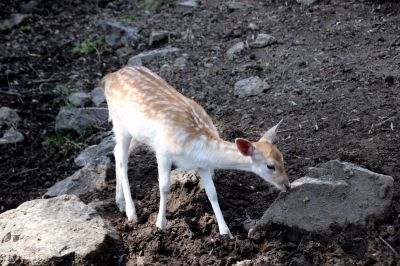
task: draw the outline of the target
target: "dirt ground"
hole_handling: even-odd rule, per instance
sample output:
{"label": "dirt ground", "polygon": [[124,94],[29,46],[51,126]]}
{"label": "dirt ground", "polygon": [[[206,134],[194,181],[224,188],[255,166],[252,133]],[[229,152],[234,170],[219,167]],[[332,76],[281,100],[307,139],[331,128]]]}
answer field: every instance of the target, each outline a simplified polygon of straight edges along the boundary
{"label": "dirt ground", "polygon": [[[166,232],[158,233],[154,226],[158,208],[157,170],[154,155],[142,147],[131,157],[129,175],[139,218],[138,225],[129,225],[113,203],[115,184],[112,171],[107,190],[85,197],[87,203],[96,198],[106,201],[100,213],[120,231],[124,245],[120,252],[119,263],[123,265],[149,264],[172,265],[231,265],[239,261],[250,260],[253,265],[400,265],[399,260],[388,246],[400,252],[400,8],[399,1],[321,0],[307,8],[294,1],[243,1],[250,6],[235,10],[228,9],[224,1],[201,1],[200,7],[194,10],[183,10],[172,5],[153,12],[139,12],[137,7],[141,2],[124,0],[56,1],[43,0],[31,11],[31,16],[20,26],[0,34],[0,105],[15,108],[23,120],[18,128],[25,136],[25,142],[0,147],[0,212],[16,207],[25,201],[41,197],[49,186],[78,170],[73,161],[80,149],[97,141],[95,137],[67,142],[61,145],[42,145],[54,133],[55,118],[61,106],[65,104],[65,97],[57,88],[79,89],[89,91],[96,87],[101,77],[125,64],[131,55],[151,48],[146,44],[126,54],[107,47],[96,52],[75,56],[70,50],[89,38],[102,37],[101,22],[108,18],[123,18],[139,28],[145,37],[152,29],[178,32],[181,36],[169,40],[169,45],[179,47],[189,58],[183,70],[172,67],[175,57],[167,57],[146,65],[162,76],[184,94],[198,101],[213,118],[223,137],[230,140],[240,136],[255,140],[270,126],[284,118],[279,146],[284,155],[286,165],[291,181],[301,177],[307,168],[332,159],[338,159],[355,163],[377,172],[393,176],[395,181],[393,202],[386,216],[370,219],[366,228],[333,228],[330,235],[316,235],[281,227],[261,240],[248,239],[244,225],[246,220],[259,218],[278,193],[253,174],[231,171],[216,171],[215,181],[223,214],[236,239],[232,240],[219,236],[217,225],[211,206],[198,183],[173,186],[167,214],[168,224]],[[272,34],[279,42],[266,48],[244,50],[236,60],[229,61],[225,51],[238,41],[250,40],[259,32]],[[257,75],[271,84],[271,89],[256,97],[238,98],[233,95],[233,85],[237,80]],[[3,0],[0,4],[0,19],[4,20],[12,13],[26,13],[25,1]],[[168,46],[165,42],[154,47]],[[248,27],[253,22],[257,27]]]}

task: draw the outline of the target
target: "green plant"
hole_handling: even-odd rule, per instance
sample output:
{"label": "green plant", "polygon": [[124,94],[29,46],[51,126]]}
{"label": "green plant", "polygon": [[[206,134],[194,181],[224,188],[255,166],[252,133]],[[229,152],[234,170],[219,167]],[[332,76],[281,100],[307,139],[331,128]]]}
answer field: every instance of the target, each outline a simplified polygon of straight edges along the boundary
{"label": "green plant", "polygon": [[60,96],[68,96],[71,92],[71,91],[67,86],[63,85],[57,85],[53,91],[56,94]]}
{"label": "green plant", "polygon": [[104,50],[105,46],[105,42],[104,37],[96,37],[85,40],[73,48],[71,51],[74,56],[88,54],[94,51],[95,51],[99,54]]}
{"label": "green plant", "polygon": [[57,133],[59,134],[46,136],[42,142],[42,145],[45,146],[50,147],[48,146],[60,147],[67,143],[72,143],[75,145],[73,146],[78,145],[75,141],[71,134],[63,134]]}
{"label": "green plant", "polygon": [[163,8],[173,5],[176,1],[177,0],[145,0],[139,4],[138,7],[138,11],[143,11],[147,10],[153,12],[158,12]]}
{"label": "green plant", "polygon": [[32,28],[28,25],[24,25],[20,26],[19,30],[23,33],[28,33],[32,31]]}
{"label": "green plant", "polygon": [[123,15],[119,16],[119,20],[121,20],[121,21],[126,23],[130,23],[134,22],[136,18],[135,17],[133,14],[125,13],[127,14],[121,14]]}

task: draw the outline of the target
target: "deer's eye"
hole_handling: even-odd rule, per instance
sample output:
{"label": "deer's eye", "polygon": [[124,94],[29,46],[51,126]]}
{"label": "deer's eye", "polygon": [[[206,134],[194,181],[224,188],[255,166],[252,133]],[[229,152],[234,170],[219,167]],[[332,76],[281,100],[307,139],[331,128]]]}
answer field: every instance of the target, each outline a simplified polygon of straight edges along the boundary
{"label": "deer's eye", "polygon": [[267,165],[267,168],[271,170],[275,170],[276,169],[274,165]]}

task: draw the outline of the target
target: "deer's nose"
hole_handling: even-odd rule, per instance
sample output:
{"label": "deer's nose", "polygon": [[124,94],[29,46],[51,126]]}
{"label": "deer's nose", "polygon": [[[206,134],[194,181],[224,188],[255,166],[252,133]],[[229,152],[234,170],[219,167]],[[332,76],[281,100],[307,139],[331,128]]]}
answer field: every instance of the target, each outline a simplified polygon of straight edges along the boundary
{"label": "deer's nose", "polygon": [[288,190],[291,188],[290,183],[286,183],[288,184],[284,184],[284,185],[287,191]]}

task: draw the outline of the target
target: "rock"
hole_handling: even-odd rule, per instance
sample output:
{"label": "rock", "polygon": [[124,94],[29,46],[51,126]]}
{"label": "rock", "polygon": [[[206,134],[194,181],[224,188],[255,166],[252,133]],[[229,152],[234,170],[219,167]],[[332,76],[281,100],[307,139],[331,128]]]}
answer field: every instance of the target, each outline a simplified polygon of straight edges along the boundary
{"label": "rock", "polygon": [[104,92],[104,88],[102,87],[96,87],[96,88],[92,90],[90,94],[91,94],[91,100],[95,105],[95,106],[99,107],[101,105],[106,102],[106,98]]}
{"label": "rock", "polygon": [[98,191],[102,191],[106,184],[107,169],[110,169],[111,163],[108,157],[103,156],[97,158],[97,159],[76,172],[72,175],[58,182],[48,189],[44,196],[45,197],[53,197],[65,194],[72,194],[78,196],[86,194],[90,192]]}
{"label": "rock", "polygon": [[106,108],[61,108],[56,118],[56,122],[55,127],[56,130],[69,130],[74,131],[80,135],[84,134],[88,127],[99,125],[106,122],[108,118],[108,109]]}
{"label": "rock", "polygon": [[149,40],[149,44],[150,46],[154,44],[155,43],[163,41],[168,39],[170,35],[170,33],[169,31],[161,30],[159,31],[152,31],[150,34]]}
{"label": "rock", "polygon": [[304,5],[308,5],[307,6],[312,4],[317,1],[315,0],[295,0],[299,3]]}
{"label": "rock", "polygon": [[173,48],[164,48],[147,51],[141,53],[132,57],[128,60],[128,66],[135,66],[139,62],[147,63],[156,58],[163,57],[167,56],[167,55],[176,53],[180,51],[180,49],[171,47]]}
{"label": "rock", "polygon": [[105,36],[105,40],[106,44],[112,47],[116,47],[127,46],[136,47],[143,38],[138,32],[140,31],[136,27],[124,25],[124,24],[118,21],[112,20],[107,21],[103,22],[102,26]]}
{"label": "rock", "polygon": [[77,93],[72,93],[72,94],[68,96],[68,101],[73,105],[77,107],[82,107],[86,106],[90,103],[91,99],[90,95],[88,93],[82,92],[75,92]]}
{"label": "rock", "polygon": [[32,13],[36,8],[39,4],[40,1],[41,3],[41,0],[39,0],[39,2],[35,0],[32,0],[26,3],[22,4],[21,5],[21,11],[27,13]]}
{"label": "rock", "polygon": [[179,57],[175,60],[174,64],[174,68],[175,67],[182,70],[186,68],[187,61],[186,57],[181,56],[183,57]]}
{"label": "rock", "polygon": [[239,54],[245,49],[245,45],[244,42],[239,42],[237,43],[228,49],[226,53],[229,60],[232,60],[238,57]]}
{"label": "rock", "polygon": [[230,2],[226,3],[226,5],[229,11],[232,11],[244,9],[253,7],[253,6],[247,3],[239,2]]}
{"label": "rock", "polygon": [[186,171],[182,169],[178,168],[177,168],[172,171],[171,172],[171,183],[172,185],[177,184],[181,184],[183,187],[186,183],[190,182],[194,183],[197,182],[197,172],[194,170]]}
{"label": "rock", "polygon": [[116,143],[115,142],[115,137],[114,135],[110,135],[102,140],[98,145],[92,145],[83,150],[74,161],[76,165],[80,166],[84,166],[88,164],[91,164],[95,162],[97,158],[106,156],[112,153]]}
{"label": "rock", "polygon": [[199,6],[199,2],[196,0],[186,0],[182,1],[178,3],[177,4],[178,7],[191,8],[197,8]]}
{"label": "rock", "polygon": [[24,22],[25,19],[29,17],[30,16],[26,14],[22,14],[14,13],[16,14],[11,14],[9,18],[4,20],[0,22],[0,32],[7,31],[13,28],[14,27],[19,25]]}
{"label": "rock", "polygon": [[267,34],[262,33],[258,34],[255,40],[248,45],[252,48],[262,48],[275,43],[277,42],[276,38],[274,36]]}
{"label": "rock", "polygon": [[317,168],[310,168],[309,175],[301,178],[292,183],[292,189],[285,193],[281,193],[274,203],[267,209],[263,216],[257,223],[253,231],[256,232],[268,228],[270,224],[283,224],[290,227],[294,227],[313,232],[323,232],[328,231],[330,226],[334,224],[341,226],[345,226],[349,224],[360,225],[366,225],[366,217],[375,216],[381,216],[385,209],[390,205],[393,193],[393,178],[389,176],[378,174],[350,163],[335,160],[322,164]]}
{"label": "rock", "polygon": [[266,82],[262,80],[257,76],[253,76],[248,78],[237,81],[234,85],[234,93],[235,95],[240,97],[253,96],[258,95],[264,92],[270,88],[269,84]]}
{"label": "rock", "polygon": [[24,141],[24,136],[18,131],[12,127],[10,129],[5,132],[3,136],[0,140],[0,145],[3,144],[11,144]]}
{"label": "rock", "polygon": [[102,219],[95,210],[86,205],[73,195],[64,195],[50,199],[38,199],[26,202],[15,209],[0,214],[0,239],[2,239],[0,247],[0,260],[3,265],[15,265],[16,261],[29,265],[96,265],[100,261],[106,265],[116,265],[118,251],[116,247],[121,243],[117,231]]}
{"label": "rock", "polygon": [[16,111],[15,110],[8,107],[1,107],[0,110],[0,129],[3,125],[14,126],[21,120]]}

